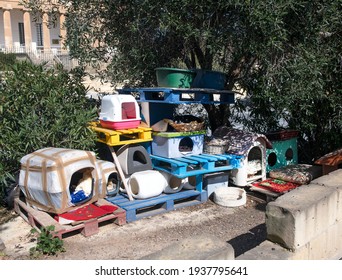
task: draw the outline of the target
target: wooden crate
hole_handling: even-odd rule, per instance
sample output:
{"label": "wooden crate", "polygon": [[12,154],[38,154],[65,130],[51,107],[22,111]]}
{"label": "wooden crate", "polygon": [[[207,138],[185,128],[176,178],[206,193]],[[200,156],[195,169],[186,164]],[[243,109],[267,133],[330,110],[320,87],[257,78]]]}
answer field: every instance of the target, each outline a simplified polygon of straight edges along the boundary
{"label": "wooden crate", "polygon": [[[90,236],[99,232],[99,228],[104,222],[113,220],[112,221],[119,225],[122,225],[126,223],[126,212],[120,207],[111,214],[106,215],[101,217],[84,221],[66,225],[62,225],[55,220],[49,213],[43,211],[37,210],[28,205],[23,201],[18,198],[16,198],[14,202],[14,209],[16,213],[20,215],[23,219],[33,227],[39,231],[42,227],[53,226],[55,229],[52,235],[61,239],[68,233],[80,233],[86,237]],[[100,199],[100,200],[94,204],[99,206],[103,205],[113,205],[104,199]]]}

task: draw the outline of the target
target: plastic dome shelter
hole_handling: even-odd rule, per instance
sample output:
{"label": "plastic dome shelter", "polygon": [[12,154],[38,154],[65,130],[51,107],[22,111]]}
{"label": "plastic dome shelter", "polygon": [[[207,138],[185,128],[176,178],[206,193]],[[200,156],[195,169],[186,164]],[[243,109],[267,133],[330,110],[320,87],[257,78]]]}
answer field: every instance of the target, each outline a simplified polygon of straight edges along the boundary
{"label": "plastic dome shelter", "polygon": [[[19,178],[19,187],[25,196],[27,204],[33,207],[47,212],[59,214],[69,211],[80,205],[84,206],[93,203],[106,196],[108,181],[116,172],[114,163],[96,159],[95,153],[88,151],[50,147],[38,150],[21,158],[20,162],[21,166]],[[82,194],[82,196],[77,196],[77,194]]]}
{"label": "plastic dome shelter", "polygon": [[137,128],[140,124],[140,111],[138,103],[132,95],[120,95],[116,94],[114,95],[107,95],[102,98],[101,103],[101,111],[99,117],[100,123],[102,127],[111,129],[116,130],[124,129]]}

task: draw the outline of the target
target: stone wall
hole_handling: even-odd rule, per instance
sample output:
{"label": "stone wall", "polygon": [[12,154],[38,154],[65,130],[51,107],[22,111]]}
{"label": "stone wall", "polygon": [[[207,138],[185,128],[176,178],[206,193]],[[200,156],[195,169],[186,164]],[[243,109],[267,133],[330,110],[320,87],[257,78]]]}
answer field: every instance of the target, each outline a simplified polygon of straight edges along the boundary
{"label": "stone wall", "polygon": [[283,260],[288,259],[309,260],[340,259],[342,256],[342,169],[339,169],[329,174],[321,177],[314,180],[309,184],[293,190],[281,196],[274,201],[268,203],[266,211],[267,240],[258,246],[238,257],[237,259],[244,260],[278,259]]}

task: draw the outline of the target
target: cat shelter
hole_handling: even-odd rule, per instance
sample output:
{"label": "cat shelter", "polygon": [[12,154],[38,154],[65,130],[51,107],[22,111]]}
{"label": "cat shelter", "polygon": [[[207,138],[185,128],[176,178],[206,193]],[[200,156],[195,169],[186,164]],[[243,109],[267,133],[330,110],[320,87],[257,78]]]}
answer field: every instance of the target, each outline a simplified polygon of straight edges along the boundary
{"label": "cat shelter", "polygon": [[230,171],[229,180],[234,185],[243,187],[257,180],[266,180],[266,149],[272,149],[272,144],[265,135],[230,128],[223,126],[215,130],[213,134],[213,138],[223,140],[226,146],[225,153],[243,156],[239,169],[234,169]]}
{"label": "cat shelter", "polygon": [[100,123],[102,127],[115,130],[137,128],[140,124],[141,119],[140,114],[140,109],[137,102],[133,96],[129,95],[119,95],[107,95],[102,98],[101,103],[101,111],[99,117]]}
{"label": "cat shelter", "polygon": [[150,156],[147,151],[142,145],[136,144],[128,144],[130,145],[125,145],[120,148],[116,153],[117,154],[120,165],[125,175],[131,175],[136,172],[150,170],[152,170],[152,164]]}
{"label": "cat shelter", "polygon": [[278,169],[284,166],[298,164],[298,155],[297,138],[300,131],[294,130],[280,130],[282,131],[270,132],[266,134],[267,138],[272,142],[272,149],[268,149],[266,154],[267,160],[267,165],[266,172],[269,173],[270,171]]}
{"label": "cat shelter", "polygon": [[95,153],[88,151],[50,147],[38,150],[21,158],[20,162],[21,166],[19,178],[19,186],[25,197],[27,204],[33,207],[47,212],[59,214],[69,211],[80,205],[84,206],[93,203],[106,196],[107,190],[107,184],[116,172],[114,163],[96,159]]}

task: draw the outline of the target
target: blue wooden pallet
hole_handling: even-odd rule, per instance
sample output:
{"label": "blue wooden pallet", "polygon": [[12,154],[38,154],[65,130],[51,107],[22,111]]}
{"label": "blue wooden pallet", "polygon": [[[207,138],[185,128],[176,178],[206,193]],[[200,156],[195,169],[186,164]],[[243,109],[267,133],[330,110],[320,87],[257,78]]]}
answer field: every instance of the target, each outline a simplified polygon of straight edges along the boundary
{"label": "blue wooden pallet", "polygon": [[235,92],[226,90],[205,89],[201,88],[162,88],[155,87],[151,88],[130,88],[118,89],[119,94],[130,94],[134,96],[137,101],[144,102],[164,103],[177,104],[190,103],[213,104],[230,104],[234,103],[235,99]]}
{"label": "blue wooden pallet", "polygon": [[175,176],[181,178],[192,176],[200,175],[208,173],[217,172],[240,168],[242,156],[233,155],[229,154],[216,155],[208,154],[202,154],[198,155],[194,155],[186,156],[178,158],[168,158],[152,155],[150,155],[154,169],[164,171],[171,173]]}
{"label": "blue wooden pallet", "polygon": [[120,194],[116,196],[106,198],[106,200],[118,206],[126,211],[126,222],[132,222],[140,219],[146,217],[152,216],[174,210],[181,208],[190,206],[202,203],[207,201],[208,197],[206,191],[199,192],[194,190],[186,190],[171,194],[162,194],[158,196],[147,199],[130,201],[126,194]]}

